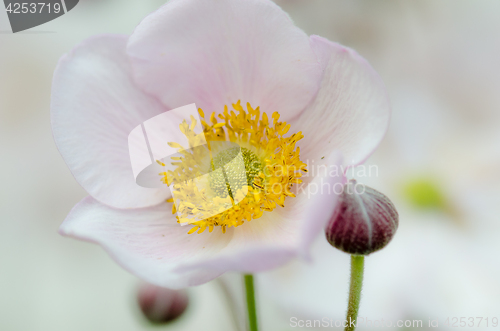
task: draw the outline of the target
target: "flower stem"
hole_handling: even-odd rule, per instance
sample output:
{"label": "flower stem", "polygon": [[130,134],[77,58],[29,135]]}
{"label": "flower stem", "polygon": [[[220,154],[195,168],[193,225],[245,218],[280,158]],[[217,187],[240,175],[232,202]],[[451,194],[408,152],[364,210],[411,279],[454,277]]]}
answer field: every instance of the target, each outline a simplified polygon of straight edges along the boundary
{"label": "flower stem", "polygon": [[244,280],[246,292],[247,309],[248,313],[249,331],[258,331],[257,318],[256,306],[254,286],[254,279],[252,274],[244,274]]}
{"label": "flower stem", "polygon": [[243,320],[237,307],[235,299],[226,281],[221,277],[219,277],[214,281],[218,284],[225,299],[227,307],[230,312],[231,317],[234,325],[235,331],[241,331],[245,329],[243,322]]}
{"label": "flower stem", "polygon": [[351,274],[350,283],[349,298],[347,314],[346,319],[346,324],[345,331],[355,331],[355,325],[358,315],[361,292],[363,279],[364,267],[364,255],[351,255]]}

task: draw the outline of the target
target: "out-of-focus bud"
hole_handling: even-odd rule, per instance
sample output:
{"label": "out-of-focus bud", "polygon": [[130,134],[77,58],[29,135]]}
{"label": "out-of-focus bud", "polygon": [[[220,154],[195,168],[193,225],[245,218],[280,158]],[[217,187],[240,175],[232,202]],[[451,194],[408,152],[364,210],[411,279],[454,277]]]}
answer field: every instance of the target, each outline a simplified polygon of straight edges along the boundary
{"label": "out-of-focus bud", "polygon": [[383,194],[369,187],[357,183],[356,180],[350,180],[344,187],[343,191],[339,197],[339,201],[334,213],[325,230],[327,239],[331,245],[349,254],[362,255],[367,255],[383,248],[391,241],[398,227],[399,221],[399,216],[392,202]]}
{"label": "out-of-focus bud", "polygon": [[137,297],[139,306],[145,317],[150,321],[154,323],[166,323],[174,320],[183,314],[187,307],[189,299],[185,290],[174,290],[163,288],[150,284],[144,284],[140,286]]}

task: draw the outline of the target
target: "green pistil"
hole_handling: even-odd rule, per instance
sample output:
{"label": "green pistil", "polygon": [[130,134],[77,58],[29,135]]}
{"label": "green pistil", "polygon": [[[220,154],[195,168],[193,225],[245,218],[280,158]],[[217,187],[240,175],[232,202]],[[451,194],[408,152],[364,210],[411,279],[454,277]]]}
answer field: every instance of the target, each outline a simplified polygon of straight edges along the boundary
{"label": "green pistil", "polygon": [[254,180],[259,174],[262,171],[263,167],[261,162],[255,153],[245,148],[234,147],[223,151],[215,155],[211,163],[212,170],[222,169],[222,172],[218,171],[211,171],[209,181],[211,189],[220,197],[225,198],[228,194],[234,199],[232,189],[236,191],[245,186],[251,186]]}

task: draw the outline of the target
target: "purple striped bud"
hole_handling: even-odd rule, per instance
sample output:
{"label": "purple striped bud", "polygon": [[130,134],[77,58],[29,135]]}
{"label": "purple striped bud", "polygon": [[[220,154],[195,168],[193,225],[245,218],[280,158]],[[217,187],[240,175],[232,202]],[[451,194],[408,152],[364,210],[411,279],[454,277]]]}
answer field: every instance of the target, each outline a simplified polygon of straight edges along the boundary
{"label": "purple striped bud", "polygon": [[368,255],[385,247],[392,239],[398,227],[399,221],[399,217],[394,205],[385,195],[369,187],[363,185],[357,184],[356,180],[350,180],[344,187],[343,191],[339,197],[339,201],[334,213],[325,230],[328,242],[333,246],[349,254],[362,255]]}
{"label": "purple striped bud", "polygon": [[188,305],[188,297],[185,290],[174,290],[160,287],[146,283],[140,286],[137,297],[138,303],[141,310],[145,317],[152,323],[166,323],[175,320],[184,313]]}

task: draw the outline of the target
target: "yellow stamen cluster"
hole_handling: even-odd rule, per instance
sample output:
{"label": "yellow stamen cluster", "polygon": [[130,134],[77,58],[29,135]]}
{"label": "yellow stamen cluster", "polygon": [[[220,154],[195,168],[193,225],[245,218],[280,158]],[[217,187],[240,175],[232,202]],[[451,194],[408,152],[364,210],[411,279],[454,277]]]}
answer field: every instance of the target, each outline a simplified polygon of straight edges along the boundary
{"label": "yellow stamen cluster", "polygon": [[[187,233],[203,233],[207,228],[212,232],[215,226],[220,226],[223,232],[231,226],[237,227],[247,221],[261,217],[264,211],[273,211],[278,205],[284,207],[285,198],[295,196],[291,191],[292,185],[301,183],[302,171],[306,172],[306,164],[299,159],[300,148],[294,145],[303,137],[301,131],[284,138],[290,128],[290,124],[279,122],[280,115],[276,112],[272,114],[271,122],[266,113],[260,113],[259,107],[254,109],[247,102],[247,110],[243,108],[238,101],[230,112],[226,105],[223,113],[217,116],[213,112],[208,120],[199,108],[203,132],[198,134],[193,131],[196,124],[195,118],[191,118],[191,126],[184,121],[179,127],[190,143],[188,150],[173,142],[169,145],[178,149],[179,156],[174,159],[175,170],[161,173],[163,183],[173,184],[173,198],[168,202],[175,202],[171,211],[177,214],[178,223],[194,225]],[[213,159],[218,159],[217,142],[230,142],[241,148],[242,161],[247,169],[243,181],[234,192],[225,195],[217,194],[214,183],[216,177]],[[200,184],[199,178],[208,172],[207,184]],[[231,170],[231,164],[225,168]],[[227,182],[227,174],[223,173]]]}

